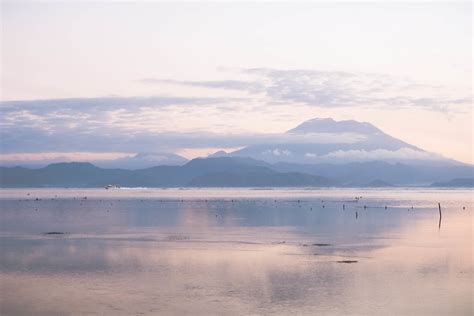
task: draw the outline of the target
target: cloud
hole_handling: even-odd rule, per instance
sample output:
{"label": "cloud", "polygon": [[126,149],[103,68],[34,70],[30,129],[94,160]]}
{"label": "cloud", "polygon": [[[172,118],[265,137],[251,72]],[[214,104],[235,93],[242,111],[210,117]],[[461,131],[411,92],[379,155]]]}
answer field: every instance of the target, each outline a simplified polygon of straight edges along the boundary
{"label": "cloud", "polygon": [[461,96],[453,96],[451,91],[438,85],[425,84],[388,75],[334,71],[325,71],[301,69],[285,70],[266,68],[241,69],[240,73],[252,76],[252,80],[246,81],[232,80],[210,81],[184,81],[168,79],[157,79],[153,78],[138,80],[143,83],[160,83],[217,89],[239,90],[251,93],[262,93],[266,95],[268,103],[275,104],[300,104],[325,108],[360,107],[371,107],[395,109],[406,108],[421,108],[436,111],[446,112],[450,111],[465,112],[472,106],[473,97],[471,92],[463,92]]}
{"label": "cloud", "polygon": [[[461,110],[472,106],[472,97],[460,95],[456,97],[446,95],[440,87],[400,80],[384,75],[298,69],[290,70],[281,70],[266,68],[254,68],[239,70],[239,75],[249,76],[249,80],[192,81],[148,78],[140,80],[143,84],[170,84],[249,92],[251,97],[243,98],[198,96],[194,97],[164,96],[106,97],[10,101],[0,102],[1,154],[52,152],[114,152],[133,153],[147,151],[173,152],[183,148],[231,148],[262,144],[271,144],[278,148],[279,144],[318,143],[338,144],[364,141],[364,135],[356,134],[321,133],[299,135],[272,133],[226,133],[218,130],[231,130],[236,127],[234,120],[256,111],[263,116],[276,110],[267,106],[288,105],[280,108],[282,118],[286,120],[297,105],[333,108],[387,107],[392,108],[413,107],[442,111]],[[383,156],[384,152],[335,152],[326,159],[347,155],[362,157]],[[284,156],[286,152],[276,151],[268,154]],[[202,131],[210,128],[211,123],[215,132]],[[308,152],[308,160],[315,153]],[[218,124],[229,124],[228,129]],[[432,91],[425,95],[419,91]],[[226,120],[219,121],[225,114]]]}
{"label": "cloud", "polygon": [[[220,113],[220,102],[224,102],[229,107],[235,99],[209,98],[147,97],[105,97],[103,98],[84,98],[1,102],[0,132],[1,136],[0,148],[2,154],[51,152],[113,152],[134,153],[146,151],[174,152],[183,148],[234,148],[262,143],[271,144],[280,142],[291,143],[307,143],[311,142],[332,143],[349,143],[363,140],[364,136],[356,134],[334,134],[326,133],[297,135],[273,133],[244,133],[208,132],[197,129],[192,125],[201,120],[200,115],[209,115],[209,113]],[[207,127],[209,121],[203,120]]]}
{"label": "cloud", "polygon": [[277,157],[284,156],[289,156],[291,155],[291,151],[283,149],[276,148],[276,149],[271,150],[267,150],[261,153],[264,155],[272,155]]}
{"label": "cloud", "polygon": [[142,97],[138,96],[132,97],[120,97],[114,96],[112,97],[84,98],[52,99],[36,100],[6,101],[0,102],[0,109],[3,114],[12,112],[23,111],[42,114],[42,113],[56,111],[65,112],[76,111],[80,112],[97,111],[107,111],[125,108],[130,109],[145,107],[162,107],[176,105],[197,105],[224,104],[237,99],[231,98],[188,97],[156,96]]}
{"label": "cloud", "polygon": [[243,73],[259,76],[266,84],[266,94],[273,100],[281,102],[291,102],[322,107],[379,107],[395,109],[415,107],[438,111],[462,111],[472,106],[473,97],[471,93],[466,92],[460,97],[452,97],[447,88],[443,89],[437,85],[422,84],[388,75],[331,71],[303,70],[280,70],[265,68],[244,69]]}
{"label": "cloud", "polygon": [[[17,153],[56,152],[141,152],[145,151],[156,152],[173,152],[182,148],[207,148],[212,147],[221,148],[238,147],[262,144],[295,143],[351,143],[363,140],[363,136],[347,134],[345,135],[315,134],[300,135],[294,134],[264,133],[215,133],[198,131],[194,132],[174,132],[134,131],[116,127],[79,125],[71,128],[56,128],[52,131],[41,127],[31,127],[14,125],[2,130],[1,152],[4,154]],[[272,154],[288,155],[287,151],[277,151]]]}
{"label": "cloud", "polygon": [[440,160],[445,159],[440,155],[420,150],[405,147],[397,150],[375,149],[377,150],[336,150],[324,155],[319,155],[312,153],[306,153],[304,157],[320,161],[336,161],[340,160],[349,161],[366,161],[383,160],[387,161],[394,160],[398,161],[401,160]]}
{"label": "cloud", "polygon": [[47,142],[61,143],[71,139],[70,145],[80,147],[94,147],[94,144],[80,144],[81,140],[95,143],[94,138],[99,139],[111,138],[124,140],[137,137],[143,139],[149,137],[144,135],[154,135],[151,131],[171,129],[174,123],[169,117],[176,117],[177,113],[185,117],[187,112],[219,108],[221,105],[225,107],[240,99],[230,98],[180,97],[154,96],[156,97],[118,97],[84,98],[16,101],[0,102],[0,113],[1,145],[2,151],[11,151],[15,146],[20,152],[39,145],[43,138],[45,147],[50,147]]}
{"label": "cloud", "polygon": [[53,162],[76,161],[106,160],[111,160],[136,156],[134,154],[128,153],[105,152],[100,153],[94,152],[42,152],[40,153],[24,153],[4,154],[0,154],[0,161],[1,165],[10,164],[16,165],[18,162],[25,163]]}
{"label": "cloud", "polygon": [[146,78],[138,80],[138,82],[149,84],[171,84],[187,86],[207,88],[215,89],[236,90],[243,90],[251,92],[260,92],[264,90],[264,86],[262,83],[255,81],[228,80],[210,81],[183,81],[179,80],[167,79]]}

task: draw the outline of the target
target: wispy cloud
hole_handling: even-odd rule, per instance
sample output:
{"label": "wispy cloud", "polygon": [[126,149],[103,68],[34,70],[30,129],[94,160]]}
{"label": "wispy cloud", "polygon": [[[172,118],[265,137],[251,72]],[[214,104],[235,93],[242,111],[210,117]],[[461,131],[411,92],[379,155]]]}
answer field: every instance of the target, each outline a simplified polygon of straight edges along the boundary
{"label": "wispy cloud", "polygon": [[250,92],[260,92],[265,91],[265,87],[263,83],[258,82],[254,81],[230,80],[204,81],[184,81],[180,80],[166,79],[147,78],[138,80],[139,82],[147,84],[171,84],[187,86],[196,87],[209,88],[214,89],[237,90],[244,90]]}
{"label": "wispy cloud", "polygon": [[[397,80],[390,76],[309,70],[280,70],[264,68],[238,70],[240,76],[245,75],[249,80],[189,81],[151,78],[139,80],[145,84],[169,84],[248,92],[250,96],[243,98],[198,96],[192,97],[162,96],[110,97],[11,101],[0,102],[0,120],[1,138],[0,147],[2,154],[50,152],[116,152],[133,153],[146,151],[151,152],[172,152],[184,148],[232,148],[260,144],[297,143],[348,143],[361,141],[360,135],[344,135],[322,134],[300,135],[231,131],[235,127],[233,119],[257,111],[264,118],[267,113],[276,113],[275,109],[268,106],[288,105],[279,107],[283,119],[287,120],[296,106],[330,108],[348,108],[374,107],[395,109],[413,107],[441,111],[461,111],[472,106],[472,97],[459,95],[454,97],[444,93],[442,88],[409,81]],[[219,131],[219,124],[231,124],[227,131]],[[348,154],[363,155],[367,153],[338,153],[342,155]],[[285,155],[282,150],[271,153]],[[227,116],[227,120],[219,121],[223,116]],[[419,91],[431,92],[425,95]],[[216,129],[210,129],[211,122]]]}
{"label": "wispy cloud", "polygon": [[6,101],[0,102],[0,109],[2,113],[7,113],[21,110],[36,113],[50,112],[55,110],[60,111],[78,111],[85,112],[93,110],[103,111],[123,108],[130,109],[142,107],[162,107],[176,105],[197,105],[220,104],[226,104],[236,98],[220,98],[198,97],[151,96],[147,97],[138,96],[130,97],[109,96],[111,97],[85,98],[53,99],[37,100]]}
{"label": "wispy cloud", "polygon": [[208,115],[214,111],[219,113],[228,111],[227,107],[241,100],[233,98],[175,97],[105,97],[101,98],[86,98],[16,101],[0,102],[1,153],[5,154],[45,152],[129,152],[158,151],[171,152],[184,148],[197,148],[216,147],[225,148],[246,146],[261,143],[273,144],[282,141],[292,143],[319,142],[326,143],[343,143],[359,141],[361,136],[344,134],[337,135],[327,134],[297,135],[273,133],[225,132],[212,132],[200,130],[192,127],[186,129],[172,128],[178,123],[169,118],[176,119],[178,114],[186,118],[186,123],[195,119],[199,120],[199,115]]}
{"label": "wispy cloud", "polygon": [[69,128],[65,127],[56,129],[52,131],[38,127],[28,127],[24,125],[18,126],[14,125],[2,130],[2,137],[1,152],[5,154],[14,153],[59,152],[130,152],[134,153],[146,151],[153,152],[174,152],[182,148],[198,148],[215,147],[220,148],[239,147],[260,144],[277,144],[281,142],[290,143],[351,143],[363,140],[360,135],[344,134],[339,135],[323,134],[311,134],[307,135],[285,134],[245,133],[225,134],[206,132],[156,132],[144,130],[138,131],[131,131],[127,129],[116,127],[80,125]]}
{"label": "wispy cloud", "polygon": [[271,104],[300,104],[324,108],[357,107],[373,107],[387,109],[419,108],[436,111],[449,112],[466,112],[472,104],[473,98],[471,92],[464,92],[460,95],[453,95],[446,87],[421,83],[410,80],[387,75],[368,73],[356,73],[336,71],[323,71],[302,69],[282,70],[266,68],[241,69],[241,73],[251,76],[251,80],[246,81],[238,80],[204,81],[186,81],[167,79],[143,79],[139,82],[151,84],[172,84],[215,89],[238,90],[253,93],[263,93]]}
{"label": "wispy cloud", "polygon": [[336,160],[365,161],[382,160],[386,161],[395,160],[441,160],[445,158],[440,155],[420,150],[405,147],[397,150],[375,149],[377,150],[337,150],[324,155],[318,155],[310,153],[306,154],[306,156],[315,160],[316,161],[338,161]]}

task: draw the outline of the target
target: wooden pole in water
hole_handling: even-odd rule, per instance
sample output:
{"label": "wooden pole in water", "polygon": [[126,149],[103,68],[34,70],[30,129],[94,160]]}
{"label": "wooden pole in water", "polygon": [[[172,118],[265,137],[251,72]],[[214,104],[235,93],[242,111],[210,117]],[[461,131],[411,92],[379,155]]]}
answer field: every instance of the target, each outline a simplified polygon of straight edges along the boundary
{"label": "wooden pole in water", "polygon": [[439,228],[440,230],[442,215],[440,203],[438,203],[439,215]]}

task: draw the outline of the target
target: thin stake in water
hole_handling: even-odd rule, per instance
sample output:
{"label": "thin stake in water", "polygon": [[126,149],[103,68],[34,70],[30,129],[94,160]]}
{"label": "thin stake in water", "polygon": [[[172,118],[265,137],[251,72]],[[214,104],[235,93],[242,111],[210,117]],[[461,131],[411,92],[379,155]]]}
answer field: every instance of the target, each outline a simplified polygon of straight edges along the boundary
{"label": "thin stake in water", "polygon": [[441,226],[441,224],[442,215],[440,203],[438,203],[439,215],[439,230]]}

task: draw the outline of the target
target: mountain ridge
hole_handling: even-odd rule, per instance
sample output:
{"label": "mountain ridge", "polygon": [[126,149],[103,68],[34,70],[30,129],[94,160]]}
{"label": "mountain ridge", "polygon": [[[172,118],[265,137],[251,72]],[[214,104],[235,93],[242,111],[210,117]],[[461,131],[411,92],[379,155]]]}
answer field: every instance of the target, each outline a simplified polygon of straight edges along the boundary
{"label": "mountain ridge", "polygon": [[[330,118],[316,118],[304,122],[284,133],[293,136],[281,138],[293,142],[251,145],[229,153],[219,151],[205,158],[196,158],[189,161],[181,156],[174,154],[148,152],[102,164],[85,162],[55,163],[36,169],[17,167],[0,167],[0,186],[5,187],[46,186],[84,186],[95,187],[110,184],[125,186],[173,187],[180,186],[340,186],[407,186],[418,185],[427,186],[438,183],[446,183],[457,178],[474,177],[474,166],[436,156],[414,146],[392,137],[370,123],[352,120],[336,121]],[[127,169],[115,167],[132,165],[138,168]],[[326,142],[333,134],[339,137],[331,142]],[[304,141],[299,141],[303,135]]]}
{"label": "mountain ridge", "polygon": [[433,167],[429,166],[411,166],[377,161],[339,165],[330,163],[304,165],[300,164],[280,163],[272,164],[250,158],[234,157],[217,157],[215,158],[200,158],[194,159],[182,166],[169,166],[165,165],[135,170],[101,168],[89,163],[72,162],[52,164],[40,169],[30,169],[22,167],[0,167],[0,187],[100,187],[109,184],[133,187],[169,187],[192,186],[204,187],[215,186],[227,187],[244,186],[334,186],[340,187],[351,186],[367,187],[410,186],[416,185],[425,186],[438,182],[440,183],[468,176],[474,177],[474,166]]}
{"label": "mountain ridge", "polygon": [[158,166],[139,170],[109,169],[100,168],[88,163],[71,162],[67,163],[56,163],[40,169],[31,169],[20,167],[0,167],[0,187],[99,187],[111,184],[122,186],[139,187],[145,186],[149,187],[210,186],[216,185],[221,186],[235,186],[239,184],[245,186],[326,186],[337,183],[325,178],[306,174],[278,172],[268,167],[262,162],[256,162],[249,158],[237,158],[224,157],[220,158],[203,158],[195,159],[182,166]]}

